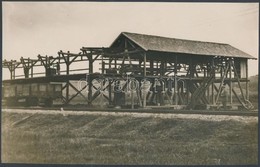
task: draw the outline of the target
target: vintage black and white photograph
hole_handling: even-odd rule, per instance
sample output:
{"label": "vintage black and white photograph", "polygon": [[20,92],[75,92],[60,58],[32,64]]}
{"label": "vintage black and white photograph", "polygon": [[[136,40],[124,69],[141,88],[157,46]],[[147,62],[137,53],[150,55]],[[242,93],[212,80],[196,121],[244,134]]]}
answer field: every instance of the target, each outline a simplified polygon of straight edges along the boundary
{"label": "vintage black and white photograph", "polygon": [[258,165],[258,89],[259,3],[248,3],[156,2],[123,2],[51,1],[41,2],[25,1],[19,2],[5,0],[2,4],[2,85],[1,114],[1,163],[10,164],[40,164],[129,165]]}

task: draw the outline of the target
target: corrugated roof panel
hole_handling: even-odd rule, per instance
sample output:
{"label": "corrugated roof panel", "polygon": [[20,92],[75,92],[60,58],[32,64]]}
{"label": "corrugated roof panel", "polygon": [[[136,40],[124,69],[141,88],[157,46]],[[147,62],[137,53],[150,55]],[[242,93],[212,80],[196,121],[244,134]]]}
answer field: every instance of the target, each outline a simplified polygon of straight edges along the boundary
{"label": "corrugated roof panel", "polygon": [[217,43],[209,42],[196,41],[171,38],[164,37],[151,35],[139,34],[126,32],[122,32],[121,35],[123,35],[138,45],[145,50],[168,52],[181,53],[200,55],[217,56],[234,57],[245,58],[256,59],[256,58],[232,46],[228,44]]}

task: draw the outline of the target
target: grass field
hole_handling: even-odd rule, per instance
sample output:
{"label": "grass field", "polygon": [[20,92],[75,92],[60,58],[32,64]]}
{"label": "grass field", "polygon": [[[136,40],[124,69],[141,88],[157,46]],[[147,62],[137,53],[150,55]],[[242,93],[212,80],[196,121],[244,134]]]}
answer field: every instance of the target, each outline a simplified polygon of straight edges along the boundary
{"label": "grass field", "polygon": [[97,115],[78,115],[46,114],[12,113],[2,112],[2,163],[50,163],[83,164],[146,164],[197,165],[201,164],[206,165],[214,164],[219,165],[230,164],[234,165],[257,164],[258,160],[258,122],[257,118],[239,119],[232,119],[216,120],[213,119],[209,120],[194,118],[171,118],[131,116]]}

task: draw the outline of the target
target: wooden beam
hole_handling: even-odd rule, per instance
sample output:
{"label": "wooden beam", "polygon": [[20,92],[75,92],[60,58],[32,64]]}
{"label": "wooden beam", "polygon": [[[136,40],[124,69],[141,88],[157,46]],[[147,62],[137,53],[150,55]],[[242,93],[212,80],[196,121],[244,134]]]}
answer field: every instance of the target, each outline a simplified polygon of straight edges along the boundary
{"label": "wooden beam", "polygon": [[81,92],[88,86],[86,85],[82,88],[80,89],[82,90],[77,90],[79,89],[75,88],[73,84],[69,83],[69,84],[77,93],[74,95],[69,99],[68,100],[66,103],[68,104],[68,103],[78,95],[80,94],[87,102],[88,100]]}
{"label": "wooden beam", "polygon": [[232,91],[233,87],[232,80],[232,67],[231,63],[232,59],[230,57],[229,62],[229,68],[230,66],[229,70],[229,74],[230,84],[229,85],[230,89],[229,87],[230,100],[230,104],[234,103],[233,102]]}
{"label": "wooden beam", "polygon": [[249,100],[249,87],[248,74],[248,61],[246,58],[246,81],[247,79],[246,84],[246,100]]}
{"label": "wooden beam", "polygon": [[144,62],[144,72],[143,76],[146,77],[146,65],[147,57],[146,53],[143,54]]}
{"label": "wooden beam", "polygon": [[177,56],[175,56],[174,69],[174,78],[175,84],[174,93],[175,101],[175,105],[178,105],[178,88],[177,73]]}
{"label": "wooden beam", "polygon": [[221,88],[223,85],[224,81],[226,77],[227,71],[228,73],[229,66],[230,65],[226,63],[226,68],[225,66],[224,74],[222,76],[221,82],[219,87],[219,91],[217,92],[216,103],[218,100],[221,92]]}
{"label": "wooden beam", "polygon": [[[239,76],[235,67],[234,63],[232,61],[231,64],[232,64],[235,75],[236,78],[238,83],[239,89],[240,87],[241,94],[244,100],[246,100],[242,89],[240,81]],[[248,82],[248,81],[247,80],[247,82]]]}

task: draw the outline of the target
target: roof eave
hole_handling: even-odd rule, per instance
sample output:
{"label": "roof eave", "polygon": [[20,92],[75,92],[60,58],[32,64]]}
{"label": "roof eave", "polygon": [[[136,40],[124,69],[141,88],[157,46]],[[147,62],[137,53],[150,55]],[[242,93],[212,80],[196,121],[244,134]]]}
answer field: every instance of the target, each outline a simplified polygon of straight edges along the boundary
{"label": "roof eave", "polygon": [[[155,52],[162,52],[176,54],[184,54],[189,55],[204,56],[200,54],[189,53],[179,52],[162,51],[158,50],[153,50],[150,49],[146,51]],[[248,56],[246,57],[236,57],[232,56],[218,55],[205,55],[206,56],[213,56],[211,57],[220,56],[226,57],[237,58],[241,58],[252,59],[256,60],[258,59],[248,54]]]}

